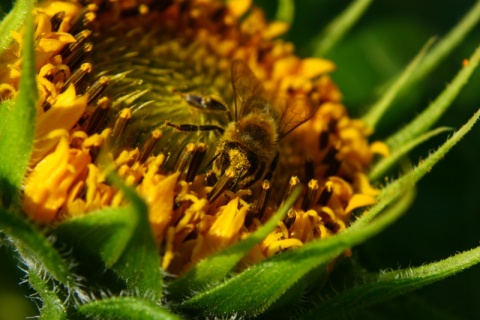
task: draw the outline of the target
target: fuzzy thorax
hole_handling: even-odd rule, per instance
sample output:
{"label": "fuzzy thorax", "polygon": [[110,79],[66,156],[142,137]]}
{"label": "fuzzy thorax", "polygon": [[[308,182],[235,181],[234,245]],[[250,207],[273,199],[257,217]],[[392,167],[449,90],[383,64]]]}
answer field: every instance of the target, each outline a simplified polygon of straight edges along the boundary
{"label": "fuzzy thorax", "polygon": [[270,165],[277,151],[277,126],[273,119],[263,114],[250,114],[236,122],[230,123],[226,129],[224,134],[217,146],[217,157],[214,163],[213,172],[218,178],[227,173],[234,176],[234,189],[243,188],[253,184],[263,176],[266,168]]}

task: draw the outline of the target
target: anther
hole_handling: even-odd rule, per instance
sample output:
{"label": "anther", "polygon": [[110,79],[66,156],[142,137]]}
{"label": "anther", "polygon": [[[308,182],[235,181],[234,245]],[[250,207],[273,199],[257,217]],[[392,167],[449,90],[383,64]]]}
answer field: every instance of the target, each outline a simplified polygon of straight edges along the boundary
{"label": "anther", "polygon": [[263,214],[267,206],[269,197],[271,192],[271,182],[268,180],[263,180],[261,185],[261,189],[259,198],[257,204],[255,208],[255,212],[257,217],[261,217]]}
{"label": "anther", "polygon": [[212,171],[207,171],[205,175],[205,179],[207,183],[208,186],[214,186],[216,184],[217,180],[217,178],[214,172]]}
{"label": "anther", "polygon": [[325,184],[323,189],[317,202],[318,205],[325,206],[327,205],[333,193],[333,184],[331,181],[327,181]]}
{"label": "anther", "polygon": [[202,143],[201,143],[197,146],[187,170],[186,179],[187,182],[193,182],[194,179],[206,154],[207,148],[206,149],[206,144]]}
{"label": "anther", "polygon": [[176,162],[174,170],[177,172],[181,172],[181,176],[182,175],[190,162],[196,149],[196,147],[194,143],[189,143],[181,154],[177,162]]}
{"label": "anther", "polygon": [[81,48],[85,42],[86,39],[90,36],[92,32],[89,30],[84,30],[75,35],[75,37],[76,41],[67,45],[60,51],[60,55],[65,59],[69,57],[73,52],[75,52]]}
{"label": "anther", "polygon": [[75,34],[80,31],[87,27],[95,18],[96,16],[94,12],[98,10],[98,6],[94,4],[90,4],[83,8],[81,12],[74,17],[71,22],[71,27],[69,31],[71,34]]}
{"label": "anther", "polygon": [[332,146],[327,152],[321,162],[323,164],[330,164],[333,160],[334,162],[335,157],[337,153],[337,149],[336,148]]}
{"label": "anther", "polygon": [[292,226],[295,221],[296,217],[296,212],[293,208],[289,210],[286,216],[283,220],[283,222],[287,229],[288,229]]}
{"label": "anther", "polygon": [[264,178],[266,180],[272,180],[273,174],[276,169],[278,163],[279,157],[279,153],[277,152],[269,167],[269,169],[267,173]]}
{"label": "anther", "polygon": [[58,31],[59,28],[64,19],[66,14],[65,11],[61,11],[54,14],[51,19],[51,24],[52,32],[54,32]]}
{"label": "anther", "polygon": [[76,68],[80,62],[84,59],[87,54],[87,53],[91,52],[93,48],[93,44],[91,43],[86,43],[82,48],[74,52],[73,53],[67,60],[66,58],[65,64],[72,70]]}
{"label": "anther", "polygon": [[89,104],[101,95],[109,83],[109,79],[106,75],[101,77],[96,81],[95,81],[93,85],[88,88],[85,94],[88,95],[87,105],[88,104]]}
{"label": "anther", "polygon": [[307,157],[307,158],[304,165],[305,167],[305,181],[309,181],[315,177],[314,162],[312,158],[311,157]]}
{"label": "anther", "polygon": [[156,129],[151,132],[151,133],[147,138],[141,149],[139,160],[141,163],[145,162],[152,153],[153,150],[157,142],[161,139],[162,135],[162,131]]}
{"label": "anther", "polygon": [[315,197],[317,191],[319,187],[318,182],[317,180],[313,179],[311,180],[310,180],[307,187],[307,191],[305,195],[301,206],[302,210],[307,211],[311,206]]}
{"label": "anther", "polygon": [[48,111],[52,106],[50,102],[46,100],[42,103],[42,108],[44,112]]}
{"label": "anther", "polygon": [[92,68],[92,64],[90,63],[83,63],[80,68],[76,69],[73,73],[67,80],[64,84],[61,90],[61,92],[65,91],[68,87],[71,84],[75,85],[81,81],[87,74],[91,72]]}
{"label": "anther", "polygon": [[328,144],[329,140],[330,133],[327,131],[323,131],[320,133],[319,144],[319,149],[322,150],[326,148]]}
{"label": "anther", "polygon": [[336,132],[336,128],[338,121],[337,119],[331,119],[328,124],[328,130],[330,133],[334,133]]}
{"label": "anther", "polygon": [[100,132],[105,122],[106,117],[111,106],[111,101],[107,97],[103,97],[97,101],[97,105],[93,113],[90,117],[85,127],[85,132],[90,135]]}
{"label": "anther", "polygon": [[111,138],[112,136],[111,144],[112,146],[116,146],[120,139],[128,123],[132,116],[131,111],[131,110],[127,108],[123,108],[120,112],[118,117],[117,118],[112,131]]}
{"label": "anther", "polygon": [[334,158],[331,162],[323,177],[326,178],[335,175],[340,168],[341,164],[340,160],[339,160],[336,158]]}
{"label": "anther", "polygon": [[282,200],[281,205],[285,202],[287,198],[291,195],[295,188],[299,186],[300,185],[300,181],[298,177],[296,176],[292,176],[289,181],[289,184],[286,192]]}

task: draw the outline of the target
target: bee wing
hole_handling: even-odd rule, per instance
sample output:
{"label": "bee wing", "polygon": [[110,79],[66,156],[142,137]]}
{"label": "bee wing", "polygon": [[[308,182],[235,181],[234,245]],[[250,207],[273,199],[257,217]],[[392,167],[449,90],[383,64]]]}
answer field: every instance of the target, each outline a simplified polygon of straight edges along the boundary
{"label": "bee wing", "polygon": [[275,102],[275,106],[278,113],[279,136],[278,140],[282,139],[297,127],[311,118],[317,110],[319,106],[319,103],[315,103],[307,97],[293,97],[295,98],[279,99]]}
{"label": "bee wing", "polygon": [[234,120],[236,121],[256,109],[264,109],[268,106],[267,100],[263,98],[265,95],[264,89],[262,84],[256,77],[246,63],[241,60],[234,60],[231,67],[231,77],[235,100],[235,116]]}

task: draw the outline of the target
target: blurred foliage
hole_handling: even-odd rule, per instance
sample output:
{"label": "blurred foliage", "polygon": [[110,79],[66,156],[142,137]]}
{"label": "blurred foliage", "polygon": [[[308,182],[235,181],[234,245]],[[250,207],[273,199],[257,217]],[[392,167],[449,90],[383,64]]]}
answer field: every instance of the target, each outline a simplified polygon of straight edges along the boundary
{"label": "blurred foliage", "polygon": [[[360,261],[369,271],[373,271],[420,265],[445,258],[453,253],[479,246],[480,204],[478,182],[480,178],[480,153],[476,151],[480,137],[480,128],[477,124],[464,140],[418,184],[418,196],[413,206],[403,218],[384,232],[354,250],[354,258]],[[383,84],[401,71],[431,36],[443,36],[473,5],[475,0],[462,0],[454,2],[450,0],[425,1],[411,0],[391,0],[387,1],[374,1],[364,16],[340,44],[326,56],[338,65],[333,77],[343,93],[345,104],[352,114],[358,116],[374,101],[375,93]],[[458,275],[380,306],[375,306],[355,315],[354,318],[383,319],[423,319],[427,318],[444,319],[471,319],[480,316],[480,266],[478,265]],[[374,138],[384,137],[409,120],[435,98],[460,68],[462,60],[471,54],[479,42],[480,27],[476,26],[464,42],[440,66],[436,71],[415,88],[401,97],[380,123]],[[24,298],[32,293],[26,284],[20,285],[22,274],[8,248],[0,245],[0,320],[21,319],[35,314],[35,305]],[[305,56],[309,54],[306,49],[308,41],[351,1],[345,0],[300,0],[295,3],[294,24],[285,38],[295,43],[298,52]],[[470,82],[437,125],[458,128],[480,107],[480,75],[478,70]],[[428,142],[425,147],[415,150],[410,159],[415,163],[444,141],[445,135]],[[256,0],[256,4],[267,9],[267,17],[274,18],[277,1],[265,0]],[[9,1],[0,1],[0,12],[8,12]]]}

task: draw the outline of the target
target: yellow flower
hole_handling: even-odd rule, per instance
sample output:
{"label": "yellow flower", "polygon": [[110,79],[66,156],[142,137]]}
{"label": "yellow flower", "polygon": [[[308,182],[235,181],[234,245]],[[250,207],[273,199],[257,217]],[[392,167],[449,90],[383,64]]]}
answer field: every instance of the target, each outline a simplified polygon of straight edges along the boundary
{"label": "yellow flower", "polygon": [[[365,175],[375,152],[386,154],[384,145],[380,142],[368,143],[367,138],[370,132],[360,120],[351,120],[341,102],[341,95],[328,74],[336,68],[332,62],[317,58],[301,59],[295,55],[293,45],[276,38],[288,28],[284,23],[268,23],[260,10],[243,1],[204,1],[174,2],[159,9],[129,1],[107,4],[82,6],[74,1],[47,1],[34,13],[37,26],[35,36],[39,94],[36,135],[30,173],[26,177],[22,207],[37,222],[50,223],[110,206],[116,207],[126,204],[123,195],[105,181],[105,166],[97,158],[100,149],[108,150],[121,177],[141,194],[148,204],[151,227],[163,257],[162,267],[172,273],[184,272],[199,260],[246,237],[268,220],[288,194],[289,179],[298,179],[297,185],[306,185],[304,193],[289,215],[244,261],[257,262],[288,249],[298,247],[317,238],[323,238],[344,230],[354,209],[375,203],[376,190],[371,187]],[[202,111],[189,100],[205,98],[212,99],[235,115],[235,97],[232,87],[230,71],[233,61],[244,60],[265,88],[265,96],[276,108],[286,108],[279,127],[302,121],[309,108],[319,110],[278,144],[280,154],[277,171],[272,178],[265,175],[269,168],[261,168],[264,182],[257,181],[250,195],[241,190],[236,195],[230,190],[214,201],[207,201],[211,187],[204,184],[204,173],[210,169],[206,164],[219,154],[215,146],[220,136],[214,132],[179,132],[164,123],[225,126],[232,117],[224,112]],[[8,92],[15,95],[19,70],[19,59],[6,62],[11,71],[0,78],[3,88],[14,87]],[[16,53],[23,43],[19,34],[11,51]],[[252,90],[247,83],[239,83],[240,90]]]}
{"label": "yellow flower", "polygon": [[[346,303],[345,313],[369,301],[371,294],[378,302],[390,296],[384,288],[398,288],[398,292],[425,285],[424,273],[436,279],[473,264],[480,249],[420,268],[368,275],[353,263],[351,248],[380,232],[408,208],[413,198],[412,186],[471,128],[480,111],[442,146],[411,171],[379,188],[371,184],[413,147],[444,129],[427,132],[477,65],[480,49],[472,56],[444,94],[410,124],[384,141],[369,141],[377,122],[395,95],[411,81],[417,67],[425,48],[362,119],[350,118],[341,93],[330,76],[337,66],[324,58],[300,58],[292,44],[282,38],[291,23],[266,20],[264,12],[249,1],[185,0],[46,0],[33,10],[34,28],[28,15],[32,10],[19,0],[16,16],[27,12],[25,27],[8,33],[8,46],[0,49],[0,83],[1,111],[9,123],[1,132],[6,138],[0,145],[3,156],[0,166],[1,201],[0,230],[14,244],[25,261],[29,282],[43,299],[42,317],[56,313],[60,319],[74,316],[162,318],[176,313],[198,317],[259,316],[297,315],[292,305],[305,306],[307,318],[334,312]],[[335,283],[332,271],[354,283],[317,306],[324,283]],[[291,21],[292,2],[281,1],[276,17]],[[370,0],[357,0],[338,21],[349,25],[352,12]],[[69,250],[68,258],[60,255],[57,248]],[[335,40],[337,29],[332,29],[329,40]],[[328,40],[316,48],[323,51]],[[308,295],[308,302],[298,299]]]}

